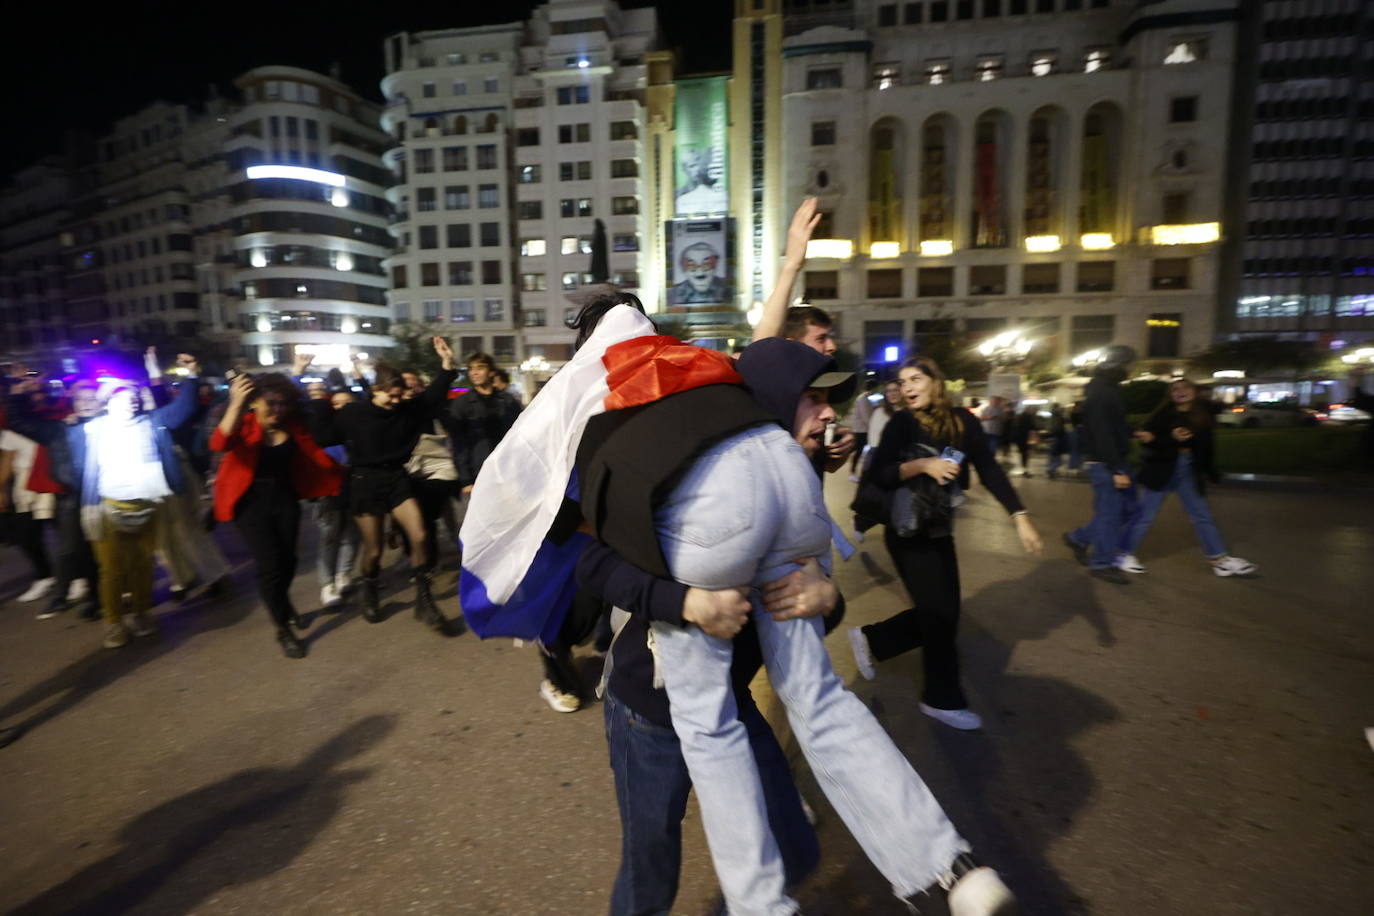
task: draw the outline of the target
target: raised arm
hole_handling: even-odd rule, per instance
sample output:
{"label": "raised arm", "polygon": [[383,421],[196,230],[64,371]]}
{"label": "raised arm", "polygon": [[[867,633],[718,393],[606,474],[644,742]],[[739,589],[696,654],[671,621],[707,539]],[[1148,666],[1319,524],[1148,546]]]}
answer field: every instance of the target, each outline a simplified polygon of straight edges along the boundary
{"label": "raised arm", "polygon": [[247,399],[252,390],[253,384],[252,380],[247,374],[234,377],[230,385],[228,402],[223,415],[211,438],[210,447],[213,451],[226,451],[234,445],[237,439]]}
{"label": "raised arm", "polygon": [[806,198],[795,212],[788,230],[784,259],[775,285],[764,305],[760,319],[753,332],[752,340],[757,341],[766,338],[780,336],[784,327],[794,284],[798,275],[805,263],[807,243],[820,219],[816,198]]}
{"label": "raised arm", "polygon": [[190,421],[195,415],[199,402],[197,397],[198,381],[201,372],[199,364],[194,357],[189,354],[182,353],[177,356],[178,366],[186,372],[176,394],[169,403],[153,411],[151,415],[154,420],[169,429],[178,429]]}
{"label": "raised arm", "polygon": [[418,400],[423,401],[430,410],[437,410],[447,402],[449,390],[457,374],[453,352],[447,340],[441,337],[436,336],[432,338],[435,351],[440,356],[442,368],[435,376]]}

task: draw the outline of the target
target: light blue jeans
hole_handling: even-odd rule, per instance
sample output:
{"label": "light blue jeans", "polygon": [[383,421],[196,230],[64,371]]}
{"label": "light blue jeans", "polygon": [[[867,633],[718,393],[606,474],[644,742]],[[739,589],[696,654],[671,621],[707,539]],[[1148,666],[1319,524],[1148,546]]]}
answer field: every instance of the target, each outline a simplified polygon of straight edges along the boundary
{"label": "light blue jeans", "polygon": [[1112,471],[1102,462],[1085,462],[1093,494],[1093,517],[1088,523],[1068,535],[1078,545],[1090,547],[1090,566],[1095,569],[1111,568],[1122,553],[1130,552],[1126,547],[1131,524],[1138,516],[1136,487],[1134,481],[1127,488],[1115,488]]}
{"label": "light blue jeans", "polygon": [[338,499],[325,498],[309,503],[312,516],[319,528],[320,538],[317,556],[317,574],[321,588],[334,582],[338,574],[352,572],[360,540],[360,532],[353,518],[345,511],[334,506]]}
{"label": "light blue jeans", "polygon": [[1176,491],[1208,558],[1214,559],[1227,555],[1227,549],[1207,502],[1197,485],[1191,453],[1180,453],[1172,476],[1163,489],[1156,491],[1143,486],[1139,501],[1139,507],[1126,537],[1126,551],[1133,554],[1149,530],[1168,494]]}
{"label": "light blue jeans", "polygon": [[[777,622],[761,608],[755,592],[754,614],[766,668],[805,756],[833,807],[899,897],[910,897],[938,881],[959,853],[969,849],[918,775],[866,707],[848,690],[830,665],[820,617]],[[659,540],[673,578],[696,587],[760,586],[792,571],[797,560],[816,556],[829,571],[831,528],[817,477],[803,450],[779,427],[765,427],[741,433],[701,455],[656,514]],[[731,641],[710,636],[697,627],[654,623],[652,633],[674,725],[696,791],[716,873],[731,916],[789,916],[798,906],[784,891],[785,877],[777,844],[769,829],[763,791],[745,727],[739,722],[730,680]]]}

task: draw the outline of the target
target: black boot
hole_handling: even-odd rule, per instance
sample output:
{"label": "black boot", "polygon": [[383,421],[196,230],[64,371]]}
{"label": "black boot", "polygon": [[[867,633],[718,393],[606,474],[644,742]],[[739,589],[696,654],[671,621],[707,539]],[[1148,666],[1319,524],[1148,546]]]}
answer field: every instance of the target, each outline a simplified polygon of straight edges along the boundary
{"label": "black boot", "polygon": [[379,623],[383,620],[380,606],[378,578],[374,575],[362,578],[360,591],[362,607],[362,615],[369,623]]}
{"label": "black boot", "polygon": [[422,570],[416,572],[413,578],[416,590],[415,618],[440,634],[445,633],[446,621],[435,603],[431,591],[431,571]]}
{"label": "black boot", "polygon": [[287,658],[298,659],[305,657],[306,653],[305,645],[296,637],[289,626],[278,628],[276,638]]}

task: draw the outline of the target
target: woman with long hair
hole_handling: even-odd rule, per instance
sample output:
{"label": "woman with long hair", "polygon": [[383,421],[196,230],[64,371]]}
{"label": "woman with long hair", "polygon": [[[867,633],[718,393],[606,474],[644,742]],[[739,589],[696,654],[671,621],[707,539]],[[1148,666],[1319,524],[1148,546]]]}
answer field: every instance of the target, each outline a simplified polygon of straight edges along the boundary
{"label": "woman with long hair", "polygon": [[1144,445],[1144,461],[1137,478],[1143,489],[1135,516],[1126,526],[1122,553],[1117,562],[1118,568],[1131,573],[1144,573],[1146,569],[1135,556],[1135,551],[1148,532],[1169,492],[1177,492],[1215,574],[1221,577],[1254,574],[1258,567],[1249,561],[1229,555],[1204,495],[1207,480],[1216,481],[1214,458],[1214,415],[1202,398],[1194,382],[1179,378],[1170,383],[1167,399],[1149,416],[1136,436]]}
{"label": "woman with long hair", "polygon": [[300,522],[300,500],[332,496],[339,492],[342,474],[340,466],[317,445],[306,429],[301,392],[285,375],[274,373],[253,378],[242,374],[231,381],[228,406],[209,443],[213,450],[225,453],[214,484],[215,514],[217,521],[234,521],[255,561],[260,596],[276,627],[276,638],[287,658],[303,658],[307,651],[292,629],[305,627],[292,605],[289,592],[297,568],[297,540]]}
{"label": "woman with long hair", "polygon": [[[956,640],[960,603],[959,574],[951,521],[922,527],[909,536],[900,536],[892,523],[887,524],[884,542],[915,606],[881,622],[848,631],[860,673],[869,680],[876,676],[874,662],[889,659],[919,646],[924,648],[925,683],[920,709],[925,714],[957,729],[970,730],[981,727],[981,718],[970,709],[961,685]],[[952,406],[941,369],[928,357],[912,357],[902,364],[898,377],[906,409],[896,413],[885,426],[869,472],[882,488],[893,491],[924,474],[943,487],[957,481],[963,490],[968,488],[970,464],[978,469],[979,478],[1012,517],[1023,546],[1028,553],[1040,553],[1042,540],[996,457],[981,423],[970,411]]]}

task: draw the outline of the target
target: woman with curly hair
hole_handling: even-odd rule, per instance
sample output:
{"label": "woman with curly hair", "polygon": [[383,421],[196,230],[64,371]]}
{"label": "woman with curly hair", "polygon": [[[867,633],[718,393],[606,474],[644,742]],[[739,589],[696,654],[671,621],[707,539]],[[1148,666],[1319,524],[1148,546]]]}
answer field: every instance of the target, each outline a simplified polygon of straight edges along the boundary
{"label": "woman with curly hair", "polygon": [[297,539],[300,521],[300,500],[337,495],[342,478],[341,467],[315,443],[306,429],[300,392],[285,375],[274,373],[255,378],[241,375],[231,381],[228,406],[210,441],[212,450],[225,453],[214,484],[215,516],[218,521],[234,521],[254,558],[261,598],[276,625],[277,639],[287,658],[303,658],[307,651],[292,629],[305,627],[291,603],[289,592],[297,567]]}

